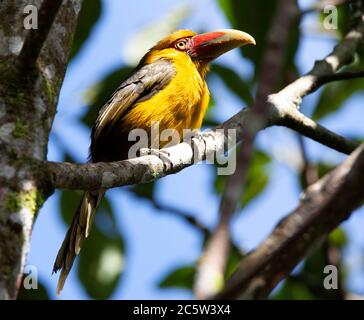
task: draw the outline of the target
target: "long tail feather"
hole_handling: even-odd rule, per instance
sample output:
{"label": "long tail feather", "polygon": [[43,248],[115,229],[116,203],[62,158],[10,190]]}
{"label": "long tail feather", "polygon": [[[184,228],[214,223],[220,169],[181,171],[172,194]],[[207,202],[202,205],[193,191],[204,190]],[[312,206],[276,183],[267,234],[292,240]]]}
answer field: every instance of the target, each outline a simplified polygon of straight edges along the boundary
{"label": "long tail feather", "polygon": [[63,288],[67,277],[73,265],[75,258],[79,253],[81,249],[83,241],[88,237],[91,229],[96,211],[104,195],[105,191],[101,190],[96,192],[85,192],[66,235],[55,261],[53,269],[53,273],[61,272],[57,287],[57,294],[59,294]]}

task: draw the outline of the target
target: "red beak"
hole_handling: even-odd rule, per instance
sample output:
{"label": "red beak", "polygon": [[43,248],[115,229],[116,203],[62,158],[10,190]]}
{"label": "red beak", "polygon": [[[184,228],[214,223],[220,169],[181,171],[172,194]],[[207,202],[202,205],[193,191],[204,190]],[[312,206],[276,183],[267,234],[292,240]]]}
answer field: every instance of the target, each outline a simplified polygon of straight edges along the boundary
{"label": "red beak", "polygon": [[206,60],[210,61],[231,50],[238,47],[250,44],[256,45],[255,40],[252,36],[247,33],[238,30],[228,29],[225,30],[217,30],[217,31],[200,34],[193,37],[191,39],[190,49],[188,51],[189,55],[194,59],[202,60]]}

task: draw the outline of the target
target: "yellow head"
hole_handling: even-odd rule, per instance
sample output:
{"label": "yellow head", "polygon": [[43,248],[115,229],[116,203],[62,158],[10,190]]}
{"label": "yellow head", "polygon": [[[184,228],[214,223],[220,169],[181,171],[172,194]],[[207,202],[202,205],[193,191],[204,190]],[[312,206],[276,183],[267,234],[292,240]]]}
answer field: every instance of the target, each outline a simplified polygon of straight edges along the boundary
{"label": "yellow head", "polygon": [[199,71],[204,74],[206,73],[208,63],[223,54],[235,48],[249,44],[255,45],[255,41],[252,36],[242,31],[230,29],[226,29],[200,34],[198,34],[190,30],[179,30],[160,40],[143,58],[140,63],[142,65],[150,63],[162,58],[182,61],[185,59],[191,60],[196,66]]}

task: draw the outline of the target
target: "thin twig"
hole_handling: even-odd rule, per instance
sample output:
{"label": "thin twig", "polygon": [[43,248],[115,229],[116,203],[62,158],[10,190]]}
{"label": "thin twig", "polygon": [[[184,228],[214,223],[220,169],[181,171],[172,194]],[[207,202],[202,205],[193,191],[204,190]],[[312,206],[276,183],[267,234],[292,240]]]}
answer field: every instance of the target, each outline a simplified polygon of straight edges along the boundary
{"label": "thin twig", "polygon": [[297,133],[297,137],[301,152],[302,159],[303,163],[301,175],[304,177],[304,186],[305,188],[311,185],[317,181],[319,177],[318,178],[318,173],[317,166],[311,164],[308,157],[305,142],[302,136],[298,134]]}
{"label": "thin twig", "polygon": [[151,201],[152,205],[158,210],[171,213],[175,215],[177,217],[181,218],[187,222],[187,223],[201,231],[205,236],[209,234],[210,232],[208,228],[199,221],[196,219],[194,215],[178,208],[165,204],[163,204],[158,201],[154,199],[152,200]]}
{"label": "thin twig", "polygon": [[312,92],[316,91],[317,89],[326,84],[337,81],[345,80],[349,80],[353,79],[362,78],[364,77],[364,70],[361,70],[357,71],[353,71],[341,72],[330,75],[323,76],[319,77],[315,84],[315,85],[312,90]]}
{"label": "thin twig", "polygon": [[280,118],[277,124],[291,129],[313,140],[345,154],[350,154],[358,145],[358,143],[347,139],[327,129],[314,121],[310,118],[306,116],[296,109],[292,109],[287,116]]}

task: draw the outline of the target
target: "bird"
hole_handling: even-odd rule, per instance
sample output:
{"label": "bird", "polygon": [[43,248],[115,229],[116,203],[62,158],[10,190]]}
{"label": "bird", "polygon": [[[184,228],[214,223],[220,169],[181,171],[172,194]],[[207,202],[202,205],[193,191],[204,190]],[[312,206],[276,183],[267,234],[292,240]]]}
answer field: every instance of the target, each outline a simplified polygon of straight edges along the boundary
{"label": "bird", "polygon": [[[255,39],[249,34],[240,30],[228,29],[224,29],[198,34],[190,30],[178,30],[162,39],[144,55],[133,72],[116,90],[108,102],[102,106],[92,129],[89,162],[93,163],[118,161],[128,159],[128,153],[135,141],[129,141],[128,136],[133,129],[142,129],[150,135],[152,123],[158,123],[160,132],[166,129],[174,129],[179,133],[179,137],[183,137],[183,129],[198,130],[201,126],[209,104],[210,94],[205,78],[208,71],[210,62],[230,50],[246,45],[255,45]],[[89,236],[96,211],[104,195],[106,190],[91,190],[85,192],[75,213],[72,221],[54,263],[53,273],[60,272],[57,288],[57,295],[61,292],[76,257],[80,252],[83,241]],[[160,148],[166,145],[161,141]]]}

